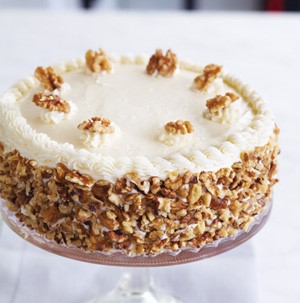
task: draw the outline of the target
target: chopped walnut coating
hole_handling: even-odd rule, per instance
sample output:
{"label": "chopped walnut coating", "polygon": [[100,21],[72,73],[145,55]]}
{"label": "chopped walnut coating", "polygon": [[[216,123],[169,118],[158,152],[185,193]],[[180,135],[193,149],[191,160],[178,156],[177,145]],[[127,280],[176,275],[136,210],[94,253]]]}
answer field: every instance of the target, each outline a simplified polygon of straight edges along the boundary
{"label": "chopped walnut coating", "polygon": [[165,125],[165,129],[168,133],[175,134],[181,134],[183,135],[188,133],[192,133],[194,130],[192,124],[188,121],[178,120],[175,122],[169,122]]}
{"label": "chopped walnut coating", "polygon": [[220,75],[222,70],[222,66],[219,66],[214,64],[210,64],[206,66],[205,67],[203,73],[195,78],[194,81],[195,84],[198,89],[202,91],[202,90],[206,90],[211,83]]}
{"label": "chopped walnut coating", "polygon": [[61,163],[54,168],[40,166],[34,161],[22,157],[18,151],[4,152],[4,145],[0,143],[0,196],[7,201],[7,207],[28,227],[52,241],[72,247],[77,247],[86,251],[94,251],[107,252],[120,251],[131,255],[156,254],[169,250],[178,251],[183,248],[198,248],[220,238],[234,235],[239,229],[247,230],[257,214],[261,212],[270,199],[273,185],[278,181],[275,176],[277,171],[276,157],[279,151],[276,139],[277,129],[268,144],[241,154],[241,161],[234,163],[230,168],[223,168],[215,172],[206,171],[195,173],[188,171],[184,173],[170,172],[164,180],[154,176],[148,179],[141,178],[135,173],[129,173],[113,182],[102,180],[95,181],[90,177],[69,169]]}
{"label": "chopped walnut coating", "polygon": [[149,192],[150,188],[150,182],[145,180],[142,180],[139,178],[137,173],[127,173],[126,176],[127,179],[129,179],[129,181],[136,185],[140,191],[143,191],[146,195]]}
{"label": "chopped walnut coating", "polygon": [[51,66],[46,68],[40,66],[38,67],[37,67],[34,74],[35,76],[41,83],[44,87],[45,88],[51,91],[52,91],[61,87],[61,84],[64,82],[61,76],[57,75],[54,71],[54,70]]}
{"label": "chopped walnut coating", "polygon": [[64,100],[62,100],[60,96],[50,93],[38,93],[33,96],[33,100],[32,100],[37,106],[41,107],[50,111],[57,111],[67,113],[71,112],[70,111],[70,106],[68,102]]}
{"label": "chopped walnut coating", "polygon": [[110,134],[114,132],[114,128],[111,126],[111,122],[109,119],[105,118],[95,117],[93,117],[89,119],[84,121],[80,124],[77,127],[82,130],[87,130],[91,132],[97,132],[101,134]]}
{"label": "chopped walnut coating", "polygon": [[86,63],[86,64],[91,71],[94,72],[98,72],[105,71],[110,72],[112,68],[111,62],[110,61],[105,51],[101,48],[100,47],[99,52],[97,52],[92,50],[88,50],[85,55]]}
{"label": "chopped walnut coating", "polygon": [[70,182],[78,184],[82,186],[92,187],[94,183],[94,180],[90,177],[86,175],[80,174],[79,172],[75,171],[68,171],[66,174],[65,179]]}
{"label": "chopped walnut coating", "polygon": [[172,76],[177,66],[177,59],[176,54],[175,54],[170,50],[169,49],[164,56],[161,49],[157,49],[154,55],[152,55],[146,68],[147,73],[150,75],[154,74],[156,72],[160,75],[165,77],[169,77]]}
{"label": "chopped walnut coating", "polygon": [[190,189],[189,193],[187,197],[189,203],[192,204],[196,203],[200,198],[202,195],[202,189],[201,185],[197,184],[193,184]]}
{"label": "chopped walnut coating", "polygon": [[235,95],[234,93],[228,92],[223,96],[222,95],[218,95],[215,97],[206,101],[206,105],[209,111],[209,112],[213,114],[221,111],[228,107],[234,102],[239,99],[239,96]]}

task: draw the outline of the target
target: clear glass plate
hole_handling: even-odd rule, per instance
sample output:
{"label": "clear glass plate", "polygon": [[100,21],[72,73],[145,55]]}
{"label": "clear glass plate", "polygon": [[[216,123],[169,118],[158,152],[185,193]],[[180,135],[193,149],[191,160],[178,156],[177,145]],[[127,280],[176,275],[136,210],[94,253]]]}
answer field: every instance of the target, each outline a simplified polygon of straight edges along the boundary
{"label": "clear glass plate", "polygon": [[[272,207],[272,200],[268,202],[263,211],[257,215],[247,231],[240,230],[235,236],[220,239],[209,244],[205,245],[198,249],[186,249],[175,254],[172,252],[165,252],[155,256],[131,256],[118,252],[107,254],[100,252],[87,252],[82,249],[75,247],[68,247],[50,240],[30,229],[20,222],[14,214],[8,210],[3,199],[0,199],[0,208],[3,219],[10,228],[16,233],[30,243],[52,253],[65,257],[81,261],[98,264],[116,266],[124,266],[128,268],[115,289],[110,293],[104,297],[90,301],[89,303],[128,303],[182,303],[182,301],[169,295],[160,292],[155,289],[148,267],[168,266],[197,261],[215,256],[234,248],[248,240],[261,230],[266,223],[270,215]],[[143,267],[144,269],[138,267]]]}

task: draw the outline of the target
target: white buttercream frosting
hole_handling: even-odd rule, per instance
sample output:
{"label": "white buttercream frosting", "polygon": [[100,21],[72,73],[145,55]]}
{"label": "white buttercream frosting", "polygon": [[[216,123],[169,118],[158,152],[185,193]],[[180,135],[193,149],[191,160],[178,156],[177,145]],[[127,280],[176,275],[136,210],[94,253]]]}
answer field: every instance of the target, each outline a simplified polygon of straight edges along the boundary
{"label": "white buttercream frosting", "polygon": [[190,143],[192,139],[193,133],[179,134],[173,134],[168,132],[163,128],[161,135],[159,136],[159,140],[165,144],[169,146],[173,146],[174,145],[178,146],[182,146],[186,145]]}
{"label": "white buttercream frosting", "polygon": [[[210,96],[212,95],[214,96],[219,94],[220,95],[227,93],[225,89],[226,87],[222,78],[216,78],[216,79],[212,81],[212,83],[202,92],[205,94]],[[191,87],[192,90],[196,92],[199,91],[198,87],[196,86],[194,82],[192,82]]]}
{"label": "white buttercream frosting", "polygon": [[249,115],[253,114],[249,111],[247,104],[242,100],[238,100],[230,105],[230,106],[223,109],[218,112],[214,113],[212,113],[207,109],[204,110],[203,115],[205,118],[217,123],[224,124],[232,124],[237,123],[241,120],[243,120],[243,116],[245,115]]}
{"label": "white buttercream frosting", "polygon": [[82,130],[81,133],[80,138],[85,146],[88,148],[93,148],[95,149],[100,148],[103,146],[111,146],[115,141],[121,137],[121,132],[118,126],[113,122],[112,121],[111,125],[114,129],[114,133],[105,133],[91,132],[88,130]]}
{"label": "white buttercream frosting", "polygon": [[42,122],[46,123],[50,123],[59,124],[62,120],[66,119],[70,119],[75,113],[77,109],[77,106],[72,101],[68,101],[68,102],[70,106],[70,112],[66,113],[58,111],[49,111],[45,109],[42,109],[41,111],[40,118]]}
{"label": "white buttercream frosting", "polygon": [[[69,100],[67,101],[70,106],[70,111],[67,113],[62,112],[53,110],[53,111],[48,110],[43,108],[38,109],[40,113],[39,116],[40,116],[40,120],[44,123],[55,124],[59,124],[62,120],[66,119],[70,119],[73,116],[77,109],[77,106],[71,101]],[[59,89],[56,89],[51,92],[52,91],[45,90],[45,93],[50,94],[57,95],[61,97],[64,101],[66,93],[70,92],[71,88],[69,84],[67,83],[63,83]]]}
{"label": "white buttercream frosting", "polygon": [[[37,160],[40,165],[55,166],[59,161],[65,164],[71,169],[77,169],[98,179],[114,180],[128,172],[135,171],[143,177],[156,176],[163,178],[171,171],[181,171],[190,170],[196,172],[206,170],[215,171],[223,167],[228,167],[240,159],[240,153],[266,144],[272,134],[274,125],[272,114],[268,106],[257,93],[239,80],[227,74],[223,74],[210,90],[204,93],[190,89],[194,78],[202,71],[202,67],[186,61],[179,62],[179,70],[173,77],[167,78],[150,76],[145,73],[147,56],[112,56],[114,67],[114,74],[101,74],[96,77],[87,74],[83,58],[54,66],[55,70],[62,75],[66,83],[70,83],[70,88],[61,92],[66,100],[71,100],[78,107],[71,119],[63,119],[57,124],[42,123],[39,118],[41,109],[33,104],[32,96],[43,89],[40,84],[32,75],[10,89],[0,100],[0,141],[3,142],[7,151],[15,149],[19,150],[24,157]],[[81,131],[76,128],[79,123],[94,116],[107,117],[120,128],[120,137],[110,137],[106,143],[101,139],[90,138],[87,147],[80,138]],[[222,124],[206,119],[203,115],[206,100],[227,91],[233,91],[241,97],[233,106],[237,106],[236,111],[227,114],[228,120],[235,122]],[[162,124],[180,119],[190,121],[194,128],[194,132],[184,144],[174,141],[176,144],[169,146],[159,140]]]}

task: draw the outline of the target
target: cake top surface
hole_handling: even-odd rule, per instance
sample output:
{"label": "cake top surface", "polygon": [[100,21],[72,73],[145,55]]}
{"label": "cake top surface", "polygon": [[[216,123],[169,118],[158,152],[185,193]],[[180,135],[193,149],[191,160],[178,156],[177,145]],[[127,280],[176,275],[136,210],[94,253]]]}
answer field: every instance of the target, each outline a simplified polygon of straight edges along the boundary
{"label": "cake top surface", "polygon": [[256,92],[250,89],[239,80],[219,70],[211,81],[203,82],[205,73],[211,66],[205,68],[192,63],[181,61],[170,67],[170,73],[166,74],[155,67],[151,70],[148,56],[111,56],[105,64],[110,64],[101,70],[93,70],[87,59],[80,59],[53,67],[54,81],[44,84],[42,78],[48,70],[42,70],[18,83],[0,99],[0,140],[7,150],[18,149],[24,157],[37,160],[42,165],[55,166],[59,161],[65,164],[71,169],[77,169],[98,179],[114,179],[134,170],[143,177],[152,176],[164,176],[172,170],[215,171],[223,167],[229,167],[240,158],[241,152],[267,143],[274,127],[272,115],[267,105]]}

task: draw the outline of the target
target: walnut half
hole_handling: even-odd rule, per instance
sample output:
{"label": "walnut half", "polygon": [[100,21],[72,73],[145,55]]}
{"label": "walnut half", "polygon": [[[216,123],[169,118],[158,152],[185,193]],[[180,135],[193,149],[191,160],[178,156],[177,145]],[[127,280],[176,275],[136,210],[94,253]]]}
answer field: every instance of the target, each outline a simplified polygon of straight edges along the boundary
{"label": "walnut half", "polygon": [[42,108],[46,109],[50,111],[57,111],[67,113],[71,112],[70,111],[70,106],[68,102],[64,100],[62,100],[60,96],[50,93],[38,93],[33,96],[33,100],[32,101],[38,106]]}
{"label": "walnut half", "polygon": [[222,70],[222,66],[219,66],[214,64],[210,64],[204,67],[203,74],[202,74],[198,76],[194,79],[194,83],[199,90],[201,91],[206,90],[211,83],[220,75]]}
{"label": "walnut half", "polygon": [[158,74],[165,77],[169,77],[172,76],[177,66],[177,58],[175,53],[174,53],[169,49],[164,56],[161,49],[157,49],[154,55],[152,55],[146,68],[147,73],[150,75],[154,74],[156,70]]}
{"label": "walnut half", "polygon": [[194,130],[192,124],[188,121],[178,120],[175,122],[169,122],[165,125],[165,129],[168,133],[175,134],[181,134],[183,135],[188,133],[192,133]]}
{"label": "walnut half", "polygon": [[37,67],[34,74],[36,78],[40,81],[44,88],[48,89],[48,90],[52,91],[55,89],[60,88],[62,83],[64,82],[63,78],[55,73],[53,68],[50,66],[46,68],[40,66],[38,67]]}
{"label": "walnut half", "polygon": [[222,95],[218,95],[215,97],[206,101],[206,105],[210,113],[214,114],[219,112],[227,108],[234,102],[239,99],[239,96],[235,95],[234,93],[228,92],[223,96]]}
{"label": "walnut half", "polygon": [[111,62],[110,61],[105,51],[101,48],[100,47],[99,52],[97,52],[92,50],[88,50],[85,55],[86,63],[86,64],[91,71],[94,72],[98,72],[105,71],[110,72],[112,68]]}
{"label": "walnut half", "polygon": [[111,126],[111,122],[110,120],[106,118],[97,117],[93,117],[89,119],[84,121],[76,127],[79,129],[83,130],[87,130],[91,132],[97,132],[101,134],[109,134],[114,132],[114,128]]}

